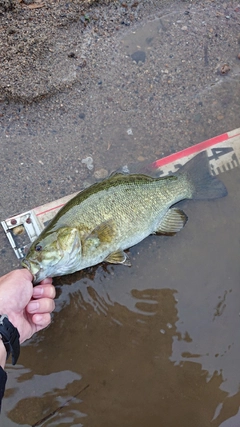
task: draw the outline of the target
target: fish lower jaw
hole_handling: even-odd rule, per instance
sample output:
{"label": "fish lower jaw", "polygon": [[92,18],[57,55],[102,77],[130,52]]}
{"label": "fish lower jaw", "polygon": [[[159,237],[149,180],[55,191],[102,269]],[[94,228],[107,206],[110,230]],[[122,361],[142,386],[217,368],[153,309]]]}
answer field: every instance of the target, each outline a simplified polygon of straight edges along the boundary
{"label": "fish lower jaw", "polygon": [[23,268],[27,268],[31,273],[34,277],[41,269],[41,265],[40,264],[32,263],[32,262],[25,259],[21,262],[21,264]]}

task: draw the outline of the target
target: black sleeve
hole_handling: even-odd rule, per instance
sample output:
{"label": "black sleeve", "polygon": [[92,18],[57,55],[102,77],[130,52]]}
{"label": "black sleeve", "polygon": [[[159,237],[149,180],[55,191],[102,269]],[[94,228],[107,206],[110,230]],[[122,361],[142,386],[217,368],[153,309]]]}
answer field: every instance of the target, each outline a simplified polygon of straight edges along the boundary
{"label": "black sleeve", "polygon": [[5,387],[7,379],[7,375],[5,371],[3,370],[1,366],[0,367],[0,412],[1,410],[1,404],[5,389]]}

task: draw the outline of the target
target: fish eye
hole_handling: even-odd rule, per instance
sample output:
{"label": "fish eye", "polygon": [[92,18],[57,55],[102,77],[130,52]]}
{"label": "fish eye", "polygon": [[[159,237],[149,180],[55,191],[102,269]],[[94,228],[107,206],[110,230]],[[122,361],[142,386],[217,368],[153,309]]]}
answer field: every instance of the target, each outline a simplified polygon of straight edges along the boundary
{"label": "fish eye", "polygon": [[42,250],[42,246],[38,244],[35,246],[35,250],[38,252],[40,252]]}

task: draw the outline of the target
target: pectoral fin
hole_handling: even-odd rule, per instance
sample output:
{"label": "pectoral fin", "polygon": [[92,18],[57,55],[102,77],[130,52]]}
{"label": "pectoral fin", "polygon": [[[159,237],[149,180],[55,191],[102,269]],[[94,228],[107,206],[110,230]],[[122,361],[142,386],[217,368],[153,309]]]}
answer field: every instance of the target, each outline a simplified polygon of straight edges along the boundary
{"label": "pectoral fin", "polygon": [[166,235],[170,235],[170,236],[174,235],[182,229],[186,223],[188,219],[187,215],[181,210],[176,208],[171,208],[164,217],[156,230],[156,234]]}
{"label": "pectoral fin", "polygon": [[114,224],[112,220],[110,220],[102,223],[98,226],[87,236],[86,241],[89,240],[96,240],[96,238],[99,242],[99,244],[102,243],[111,243],[112,240],[115,234],[114,228]]}
{"label": "pectoral fin", "polygon": [[127,266],[131,266],[130,260],[129,259],[127,255],[124,251],[118,250],[120,251],[113,252],[110,254],[108,256],[105,260],[106,262],[116,264],[122,264]]}

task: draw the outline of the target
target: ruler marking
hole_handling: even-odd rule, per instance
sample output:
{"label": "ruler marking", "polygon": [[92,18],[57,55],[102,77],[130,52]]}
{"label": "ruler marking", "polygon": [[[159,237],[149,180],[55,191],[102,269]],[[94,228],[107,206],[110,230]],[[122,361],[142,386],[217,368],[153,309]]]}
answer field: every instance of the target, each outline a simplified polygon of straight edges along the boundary
{"label": "ruler marking", "polygon": [[212,175],[216,176],[216,172],[214,166],[215,165],[210,164],[210,167]]}
{"label": "ruler marking", "polygon": [[239,167],[240,165],[238,158],[235,152],[234,153],[232,156],[232,161],[233,167]]}
{"label": "ruler marking", "polygon": [[217,160],[222,156],[228,154],[230,152],[234,151],[233,147],[232,146],[226,147],[221,147],[221,146],[217,148],[211,148],[212,156],[208,156],[209,160]]}
{"label": "ruler marking", "polygon": [[160,159],[153,163],[153,167],[159,167],[175,161],[187,156],[190,156],[194,154],[207,149],[213,146],[224,142],[227,144],[230,139],[235,138],[240,136],[240,131],[239,133],[229,136],[228,133],[223,134],[210,139],[199,143],[191,147],[189,147],[183,150],[176,153],[174,153],[162,159]]}

